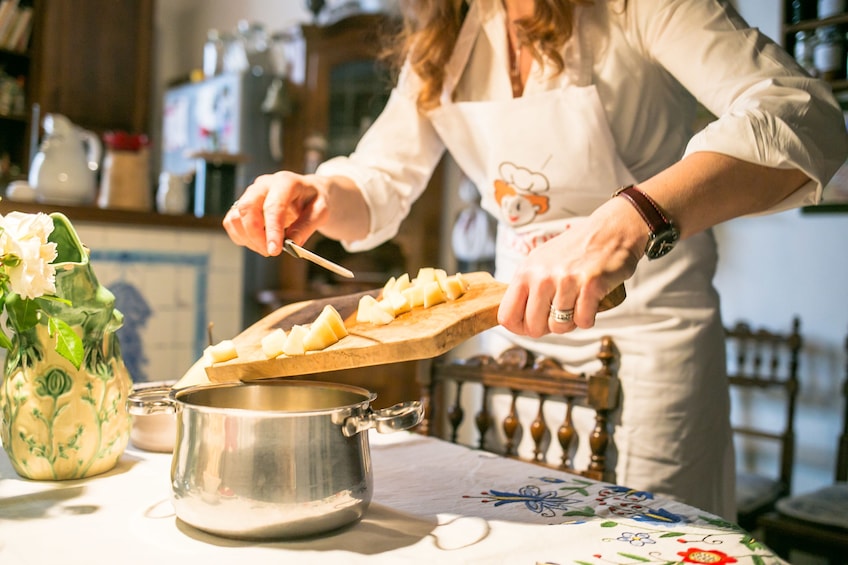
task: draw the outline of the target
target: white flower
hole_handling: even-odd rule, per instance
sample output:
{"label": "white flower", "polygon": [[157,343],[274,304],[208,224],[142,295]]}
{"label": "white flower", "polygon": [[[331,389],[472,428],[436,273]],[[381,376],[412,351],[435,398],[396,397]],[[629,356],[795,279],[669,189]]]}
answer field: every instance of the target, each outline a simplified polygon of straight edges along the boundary
{"label": "white flower", "polygon": [[7,278],[10,290],[24,298],[30,299],[55,293],[55,267],[51,264],[57,256],[56,244],[46,240],[54,228],[52,219],[44,213],[28,214],[17,212],[11,212],[4,217],[0,215],[0,262],[2,266],[0,277]]}

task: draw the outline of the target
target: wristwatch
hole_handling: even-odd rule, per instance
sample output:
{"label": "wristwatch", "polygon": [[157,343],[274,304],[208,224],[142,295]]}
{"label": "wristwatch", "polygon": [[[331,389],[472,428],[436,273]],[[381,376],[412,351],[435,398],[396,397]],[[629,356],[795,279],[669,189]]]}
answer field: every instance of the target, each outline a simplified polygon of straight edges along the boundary
{"label": "wristwatch", "polygon": [[622,196],[632,204],[647,224],[650,234],[645,250],[645,255],[650,259],[657,259],[669,253],[674,247],[680,236],[679,231],[672,221],[668,219],[656,203],[645,193],[633,185],[629,185],[618,189],[612,197]]}

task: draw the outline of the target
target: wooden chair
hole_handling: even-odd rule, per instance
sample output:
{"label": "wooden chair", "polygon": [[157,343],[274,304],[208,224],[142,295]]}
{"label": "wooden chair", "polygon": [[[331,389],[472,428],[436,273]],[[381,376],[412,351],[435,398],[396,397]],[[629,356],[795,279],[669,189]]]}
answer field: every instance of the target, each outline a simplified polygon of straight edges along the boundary
{"label": "wooden chair", "polygon": [[[765,543],[782,557],[788,560],[793,549],[828,559],[831,565],[848,565],[848,360],[846,360],[846,376],[842,387],[843,413],[842,429],[838,441],[834,484],[812,492],[779,500],[776,505],[777,511],[767,514],[760,518],[758,524],[762,531]],[[846,359],[848,359],[848,336],[845,345]]]}
{"label": "wooden chair", "polygon": [[[738,511],[737,520],[741,527],[750,531],[755,527],[758,517],[772,510],[777,500],[791,492],[795,447],[794,421],[799,384],[798,377],[799,357],[803,341],[800,332],[800,318],[794,317],[790,333],[778,333],[762,329],[754,329],[743,321],[726,330],[728,369],[732,398],[734,440],[738,453],[736,498]],[[778,464],[773,473],[765,473],[757,468],[755,459],[772,452]],[[745,409],[748,404],[765,406],[755,411]]]}
{"label": "wooden chair", "polygon": [[[482,386],[479,407],[474,417],[477,439],[475,448],[518,458],[518,448],[523,430],[528,430],[533,444],[532,462],[568,471],[599,480],[611,480],[611,472],[607,467],[607,452],[611,439],[609,416],[619,403],[619,385],[615,363],[618,356],[611,338],[603,337],[597,357],[601,365],[598,371],[590,375],[572,373],[550,358],[536,358],[528,351],[519,347],[509,348],[497,359],[487,356],[476,356],[468,359],[449,362],[438,358],[419,377],[426,414],[424,422],[418,427],[421,433],[442,437],[456,443],[460,426],[464,422],[463,389],[465,384],[476,383]],[[586,469],[576,470],[571,461],[578,439],[572,416],[573,406],[583,405],[594,409],[594,427],[589,438],[584,438],[589,444],[592,457]],[[492,394],[505,391],[511,397],[509,412],[500,423],[505,437],[505,446],[491,445],[489,432],[495,423],[490,408]],[[562,413],[555,436],[563,452],[559,462],[548,461],[547,449],[554,436],[552,428],[545,419],[545,403],[560,401]],[[529,426],[519,421],[518,397],[533,399],[537,413]],[[448,392],[454,392],[451,406],[444,407],[443,402]],[[449,430],[442,430],[442,423],[446,418]]]}

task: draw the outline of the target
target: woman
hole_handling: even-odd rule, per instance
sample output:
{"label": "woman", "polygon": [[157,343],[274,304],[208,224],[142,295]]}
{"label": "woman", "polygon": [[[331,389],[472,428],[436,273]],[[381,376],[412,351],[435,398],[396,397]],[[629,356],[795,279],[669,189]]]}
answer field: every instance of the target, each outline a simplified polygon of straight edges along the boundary
{"label": "woman", "polygon": [[[482,206],[498,219],[496,277],[510,283],[497,315],[504,338],[542,354],[591,362],[601,335],[612,335],[621,353],[622,406],[615,432],[617,483],[668,495],[735,520],[732,453],[722,325],[713,279],[717,250],[709,227],[731,218],[814,203],[848,152],[842,115],[827,85],[804,74],[784,51],[749,26],[722,0],[429,0],[410,3],[402,48],[405,64],[386,108],[350,157],[331,159],[308,177],[285,172],[257,178],[223,220],[232,240],[266,256],[279,254],[283,235],[302,243],[316,230],[342,241],[350,251],[368,249],[392,237],[446,149],[480,190]],[[628,297],[618,308],[597,314],[599,299],[624,280]],[[718,118],[693,137],[696,99]]]}

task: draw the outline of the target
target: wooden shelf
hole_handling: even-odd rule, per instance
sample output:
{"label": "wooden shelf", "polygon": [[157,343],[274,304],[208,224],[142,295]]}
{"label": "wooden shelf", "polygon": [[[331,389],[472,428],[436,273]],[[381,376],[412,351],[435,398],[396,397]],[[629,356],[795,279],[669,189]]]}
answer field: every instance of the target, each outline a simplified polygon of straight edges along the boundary
{"label": "wooden shelf", "polygon": [[111,224],[125,226],[137,226],[166,227],[199,230],[223,230],[222,224],[223,216],[207,216],[199,218],[189,214],[177,215],[171,215],[148,212],[108,209],[103,209],[91,206],[64,206],[25,202],[17,202],[4,198],[0,203],[0,214],[4,215],[12,211],[18,211],[26,213],[44,212],[45,213],[60,212],[64,214],[73,222],[85,222]]}
{"label": "wooden shelf", "polygon": [[799,22],[795,24],[786,24],[784,27],[784,34],[793,34],[799,31],[805,31],[814,30],[821,27],[844,24],[848,23],[848,13],[844,13],[838,15],[820,19],[807,20]]}

